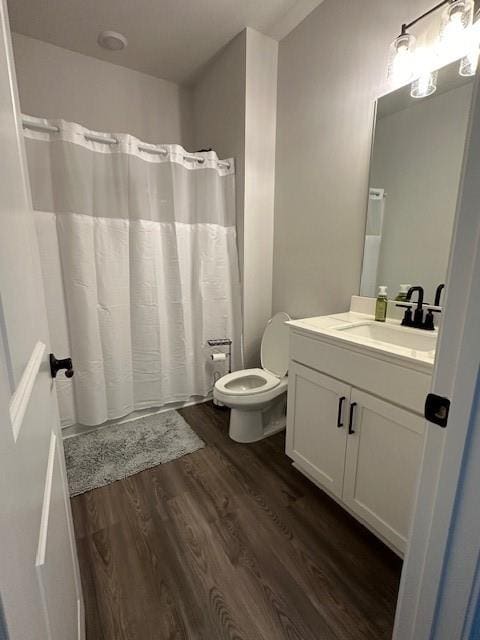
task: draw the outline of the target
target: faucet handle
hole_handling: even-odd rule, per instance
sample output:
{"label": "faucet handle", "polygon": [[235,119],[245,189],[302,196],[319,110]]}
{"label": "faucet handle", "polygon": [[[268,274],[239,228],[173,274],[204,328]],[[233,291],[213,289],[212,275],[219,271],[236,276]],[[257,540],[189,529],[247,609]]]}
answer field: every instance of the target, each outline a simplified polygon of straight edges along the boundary
{"label": "faucet handle", "polygon": [[430,306],[428,307],[427,308],[427,312],[423,326],[424,329],[429,330],[433,330],[435,329],[434,322],[434,315],[432,315],[436,312],[440,312],[442,311],[441,307]]}
{"label": "faucet handle", "polygon": [[401,306],[406,308],[405,312],[404,317],[401,322],[401,325],[410,327],[413,326],[412,306],[410,305],[400,305],[400,304],[396,306]]}

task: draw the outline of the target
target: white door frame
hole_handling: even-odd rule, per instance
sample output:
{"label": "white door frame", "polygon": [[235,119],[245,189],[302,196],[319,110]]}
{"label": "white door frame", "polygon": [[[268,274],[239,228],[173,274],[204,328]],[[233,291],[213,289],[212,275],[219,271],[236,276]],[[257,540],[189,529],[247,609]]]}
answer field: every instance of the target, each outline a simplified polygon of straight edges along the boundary
{"label": "white door frame", "polygon": [[393,640],[465,640],[472,637],[472,627],[480,586],[479,562],[480,556],[480,510],[478,501],[480,490],[480,412],[478,405],[480,390],[478,379],[480,355],[480,80],[478,74],[475,83],[448,273],[444,320],[441,328],[432,384],[432,392],[451,399],[450,417],[445,430],[429,422],[409,547],[403,569]]}

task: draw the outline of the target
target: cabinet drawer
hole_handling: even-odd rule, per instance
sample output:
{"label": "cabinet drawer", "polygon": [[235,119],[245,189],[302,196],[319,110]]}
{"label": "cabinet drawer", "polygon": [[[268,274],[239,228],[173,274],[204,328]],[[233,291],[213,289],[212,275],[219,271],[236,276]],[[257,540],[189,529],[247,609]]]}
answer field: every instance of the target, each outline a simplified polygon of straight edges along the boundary
{"label": "cabinet drawer", "polygon": [[300,363],[359,388],[423,415],[425,398],[430,389],[431,381],[431,375],[410,368],[397,365],[344,347],[340,347],[292,332],[290,341],[291,357],[294,361]]}

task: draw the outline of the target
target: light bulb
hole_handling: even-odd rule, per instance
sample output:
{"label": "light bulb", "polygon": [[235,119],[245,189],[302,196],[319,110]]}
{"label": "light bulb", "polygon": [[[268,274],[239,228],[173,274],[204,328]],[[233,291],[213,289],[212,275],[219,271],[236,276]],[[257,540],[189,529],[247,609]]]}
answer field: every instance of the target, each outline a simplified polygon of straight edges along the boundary
{"label": "light bulb", "polygon": [[479,50],[478,46],[461,59],[459,69],[459,74],[462,76],[474,76],[476,72],[478,64],[479,54]]}
{"label": "light bulb", "polygon": [[432,94],[436,91],[437,87],[437,79],[438,73],[436,70],[431,72],[427,72],[421,75],[412,83],[410,95],[414,98],[424,98]]}
{"label": "light bulb", "polygon": [[435,65],[435,59],[431,50],[425,47],[418,49],[415,56],[415,65],[414,74],[415,80],[412,82],[410,95],[414,98],[424,98],[436,92],[438,71],[434,69]]}
{"label": "light bulb", "polygon": [[462,47],[463,43],[464,29],[460,14],[454,14],[450,19],[446,25],[442,36],[443,44],[449,55],[455,56],[456,52]]}
{"label": "light bulb", "polygon": [[440,42],[442,57],[447,61],[455,60],[463,55],[465,50],[465,45],[466,31],[472,23],[473,15],[473,4],[472,0],[453,0],[447,7],[442,19],[442,25],[440,33]]}
{"label": "light bulb", "polygon": [[478,10],[475,16],[473,24],[468,30],[468,35],[467,44],[465,49],[466,53],[460,62],[459,73],[462,76],[471,76],[475,75],[477,69],[479,57],[480,35],[480,10]]}
{"label": "light bulb", "polygon": [[388,69],[388,77],[394,85],[400,86],[407,83],[412,77],[414,60],[415,40],[414,36],[405,33],[401,35],[391,44]]}

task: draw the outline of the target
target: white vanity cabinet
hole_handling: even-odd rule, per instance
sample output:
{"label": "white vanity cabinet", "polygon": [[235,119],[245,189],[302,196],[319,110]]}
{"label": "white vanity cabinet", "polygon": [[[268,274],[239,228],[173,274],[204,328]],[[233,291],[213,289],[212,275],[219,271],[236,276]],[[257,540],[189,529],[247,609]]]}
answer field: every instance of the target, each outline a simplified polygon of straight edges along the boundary
{"label": "white vanity cabinet", "polygon": [[349,403],[350,389],[348,385],[299,364],[292,363],[289,372],[289,395],[287,425],[287,454],[305,470],[314,479],[338,498],[342,497],[344,477],[345,451],[347,442],[347,430],[340,425],[345,424]]}
{"label": "white vanity cabinet", "polygon": [[348,434],[346,451],[343,490],[343,500],[348,508],[401,552],[405,551],[414,503],[417,477],[420,465],[424,439],[425,418],[356,389],[352,389],[350,398],[352,410],[352,433]]}
{"label": "white vanity cabinet", "polygon": [[[289,376],[286,451],[296,467],[326,491],[355,516],[399,553],[403,554],[406,547],[424,441],[425,420],[420,411],[417,398],[413,397],[410,407],[400,391],[396,394],[395,385],[402,382],[400,368],[392,364],[392,379],[386,384],[385,360],[377,362],[372,356],[341,348],[292,331]],[[430,376],[427,372],[411,371],[419,386],[419,395],[429,392]],[[375,368],[383,375],[383,383],[387,399],[376,397],[373,386]],[[351,366],[345,366],[342,373],[333,365],[348,357],[352,359]],[[399,407],[397,397],[408,407]],[[336,351],[344,353],[333,359]]]}

